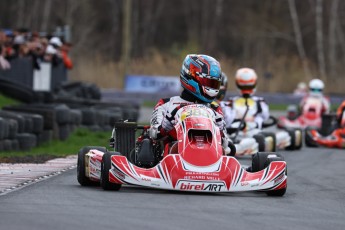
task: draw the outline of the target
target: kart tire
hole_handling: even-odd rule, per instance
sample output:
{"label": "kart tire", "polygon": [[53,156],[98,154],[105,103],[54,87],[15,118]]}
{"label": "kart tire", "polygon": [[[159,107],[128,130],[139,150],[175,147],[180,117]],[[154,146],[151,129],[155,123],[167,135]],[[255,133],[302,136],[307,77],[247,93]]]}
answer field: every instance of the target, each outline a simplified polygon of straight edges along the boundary
{"label": "kart tire", "polygon": [[20,149],[19,145],[19,141],[17,139],[13,139],[12,141],[11,139],[11,147],[12,151],[19,151]]}
{"label": "kart tire", "polygon": [[95,181],[90,180],[85,174],[85,155],[92,149],[96,149],[103,152],[106,152],[106,148],[104,147],[91,146],[87,146],[82,148],[81,148],[78,153],[77,170],[77,179],[80,185],[83,186],[92,186],[99,185],[99,183]]}
{"label": "kart tire", "polygon": [[300,128],[296,129],[295,130],[295,135],[297,131],[298,132],[295,139],[296,143],[295,141],[295,149],[298,150],[302,148],[303,144],[303,133],[302,129],[298,129]]}
{"label": "kart tire", "polygon": [[70,126],[68,125],[60,125],[59,128],[59,140],[63,141],[67,140],[70,135]]}
{"label": "kart tire", "polygon": [[315,129],[311,127],[307,127],[305,130],[305,134],[304,132],[305,138],[305,143],[307,147],[318,147],[318,145],[316,141],[315,142],[311,136],[310,131]]}
{"label": "kart tire", "polygon": [[48,142],[52,141],[53,137],[53,130],[43,130],[43,132],[41,132],[41,133],[37,135],[37,139],[38,145],[40,145],[44,143],[50,143]]}
{"label": "kart tire", "polygon": [[1,93],[7,96],[18,100],[22,102],[31,103],[34,101],[34,94],[33,90],[26,86],[21,84],[16,83],[6,79],[1,78],[0,81],[0,89]]}
{"label": "kart tire", "polygon": [[[267,196],[274,196],[278,197],[283,196],[286,192],[287,188],[286,187],[281,189],[275,190],[266,191]],[[271,162],[278,161],[284,161],[284,158],[281,156],[277,154],[276,153],[277,157],[275,157],[267,158],[265,164],[264,163],[264,168],[268,167]],[[287,174],[287,171],[285,171],[285,174]]]}
{"label": "kart tire", "polygon": [[3,144],[3,151],[10,151],[14,150],[12,148],[12,141],[8,139],[3,140],[1,141]]}
{"label": "kart tire", "polygon": [[12,119],[7,119],[7,121],[9,125],[9,132],[8,137],[9,139],[13,139],[15,138],[17,133],[18,133],[18,122],[16,120]]}
{"label": "kart tire", "polygon": [[264,169],[265,167],[265,163],[269,154],[273,154],[274,153],[264,152],[259,152],[253,155],[252,156],[252,161],[251,172],[257,172]]}
{"label": "kart tire", "polygon": [[5,139],[5,126],[7,125],[6,120],[0,117],[0,140]]}
{"label": "kart tire", "polygon": [[297,150],[301,148],[302,146],[303,138],[302,134],[302,130],[300,129],[286,129],[286,130],[291,138],[291,144],[284,149],[289,150]]}
{"label": "kart tire", "polygon": [[130,152],[128,156],[128,160],[133,164],[135,164],[135,148],[133,148]]}
{"label": "kart tire", "polygon": [[97,118],[96,117],[96,113],[94,109],[84,108],[81,109],[82,115],[82,124],[85,125],[95,125],[96,123]]}
{"label": "kart tire", "polygon": [[16,135],[16,139],[18,140],[19,144],[20,150],[22,150],[26,151],[31,149],[32,148],[37,146],[37,139],[36,135],[29,133],[20,133]]}
{"label": "kart tire", "polygon": [[101,168],[101,172],[100,183],[101,187],[105,190],[110,190],[117,191],[121,188],[122,184],[111,183],[109,180],[109,171],[111,168],[111,156],[114,155],[120,155],[119,153],[115,152],[107,152],[103,155],[102,159]]}
{"label": "kart tire", "polygon": [[322,117],[322,124],[319,130],[319,133],[323,136],[327,136],[331,134],[337,127],[338,122],[337,121],[337,116],[334,112],[334,114],[323,114]]}
{"label": "kart tire", "polygon": [[[20,133],[24,132],[24,126],[25,120],[23,116],[19,115],[15,112],[12,112],[0,110],[0,116],[3,118],[12,119],[17,121],[17,132]],[[10,132],[11,134],[11,131]]]}
{"label": "kart tire", "polygon": [[264,152],[265,150],[265,136],[261,134],[257,134],[253,136],[253,137],[258,144],[258,151],[260,152]]}
{"label": "kart tire", "polygon": [[272,143],[273,141],[271,149],[265,149],[266,152],[276,152],[276,144],[277,146],[276,142],[277,144],[276,139],[276,135],[274,133],[270,132],[261,132],[261,134],[265,136],[265,141],[267,137],[271,137],[272,139]]}

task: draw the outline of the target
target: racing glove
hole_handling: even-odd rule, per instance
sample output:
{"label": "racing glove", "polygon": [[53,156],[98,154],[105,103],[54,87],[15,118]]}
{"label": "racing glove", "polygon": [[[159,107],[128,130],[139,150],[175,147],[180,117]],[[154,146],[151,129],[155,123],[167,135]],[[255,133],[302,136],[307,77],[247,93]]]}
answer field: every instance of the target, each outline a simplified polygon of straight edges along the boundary
{"label": "racing glove", "polygon": [[223,137],[222,138],[222,146],[224,150],[225,154],[226,155],[235,156],[236,152],[236,148],[232,141],[231,140],[231,139],[225,136]]}

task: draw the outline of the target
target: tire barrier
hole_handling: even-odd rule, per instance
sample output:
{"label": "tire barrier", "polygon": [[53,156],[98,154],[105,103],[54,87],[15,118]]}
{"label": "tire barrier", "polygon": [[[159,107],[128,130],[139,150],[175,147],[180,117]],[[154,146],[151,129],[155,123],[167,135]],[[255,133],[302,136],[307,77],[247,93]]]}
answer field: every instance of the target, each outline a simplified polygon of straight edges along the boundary
{"label": "tire barrier", "polygon": [[63,141],[67,139],[73,131],[78,127],[83,127],[93,131],[107,131],[111,132],[115,123],[121,120],[136,120],[138,116],[138,109],[134,107],[122,107],[118,104],[114,103],[106,103],[99,101],[83,101],[70,99],[67,103],[51,103],[47,104],[41,103],[24,104],[8,106],[3,107],[0,111],[0,151],[27,151],[41,144],[48,143],[54,139]]}
{"label": "tire barrier", "polygon": [[135,108],[123,109],[116,104],[97,102],[93,102],[92,105],[78,104],[71,101],[71,107],[64,103],[44,104],[40,103],[36,104],[25,104],[9,106],[5,106],[0,112],[0,151],[27,151],[35,147],[48,142],[54,139],[63,141],[67,139],[76,127],[84,127],[92,131],[109,131],[109,135],[114,126],[115,122],[128,119],[133,120],[138,117],[138,112]]}
{"label": "tire barrier", "polygon": [[18,105],[4,106],[0,111],[0,151],[27,151],[41,144],[48,143],[54,139],[63,141],[67,139],[74,130],[78,127],[84,127],[92,131],[109,131],[109,135],[116,122],[123,120],[137,121],[139,113],[139,106],[136,104],[121,102],[106,102],[100,101],[101,95],[100,89],[94,84],[79,82],[66,82],[62,83],[51,92],[35,92],[30,88],[12,81],[0,78],[0,92],[23,103]]}

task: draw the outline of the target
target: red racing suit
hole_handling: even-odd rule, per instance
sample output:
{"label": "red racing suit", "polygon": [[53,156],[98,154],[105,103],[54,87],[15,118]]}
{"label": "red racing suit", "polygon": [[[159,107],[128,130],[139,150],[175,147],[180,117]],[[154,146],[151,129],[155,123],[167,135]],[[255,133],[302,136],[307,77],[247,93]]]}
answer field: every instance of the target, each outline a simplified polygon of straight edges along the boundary
{"label": "red racing suit", "polygon": [[194,96],[191,95],[183,91],[181,96],[175,96],[170,98],[160,99],[156,105],[152,114],[150,122],[150,137],[157,140],[161,139],[167,136],[172,136],[175,140],[176,136],[175,129],[173,129],[174,125],[174,120],[171,114],[174,110],[180,106],[184,105],[193,104],[203,104],[211,108],[214,113],[214,119],[217,125],[220,129],[221,134],[222,138],[222,145],[226,153],[230,152],[229,145],[233,143],[228,137],[222,112],[220,106],[215,103],[201,103],[195,100]]}
{"label": "red racing suit", "polygon": [[[179,96],[174,96],[174,97],[162,99],[159,100],[155,107],[151,117],[150,124],[151,128],[150,133],[151,138],[156,139],[160,139],[167,135],[173,129],[174,123],[174,119],[171,118],[171,112],[177,108],[178,106],[192,104],[197,104],[196,102],[192,102],[185,99]],[[211,103],[213,104],[206,104],[211,108],[214,113],[216,124],[220,129],[223,137],[225,133],[226,135],[225,123],[221,109],[218,105]]]}

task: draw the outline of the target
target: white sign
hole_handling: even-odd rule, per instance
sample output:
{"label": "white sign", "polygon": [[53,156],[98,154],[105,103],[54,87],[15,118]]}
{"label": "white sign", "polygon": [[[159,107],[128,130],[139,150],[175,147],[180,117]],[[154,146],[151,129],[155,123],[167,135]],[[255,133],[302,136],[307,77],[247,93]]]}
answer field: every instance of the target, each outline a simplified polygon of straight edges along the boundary
{"label": "white sign", "polygon": [[40,63],[40,70],[34,70],[33,83],[33,90],[36,91],[50,91],[51,89],[51,63],[42,63],[44,62]]}
{"label": "white sign", "polygon": [[130,92],[142,92],[149,93],[164,92],[168,92],[179,93],[181,86],[180,82],[179,77],[165,76],[155,76],[135,75],[130,75],[126,77],[125,87],[125,91]]}

